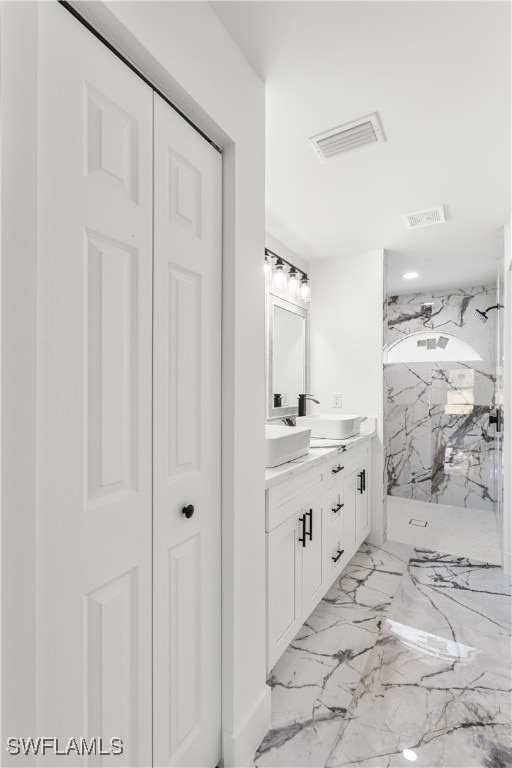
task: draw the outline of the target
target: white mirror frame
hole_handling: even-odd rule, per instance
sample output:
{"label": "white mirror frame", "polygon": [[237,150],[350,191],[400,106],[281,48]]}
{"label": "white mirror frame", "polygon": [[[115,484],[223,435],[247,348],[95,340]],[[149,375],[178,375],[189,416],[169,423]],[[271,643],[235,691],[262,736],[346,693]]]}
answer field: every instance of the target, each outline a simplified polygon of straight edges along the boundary
{"label": "white mirror frame", "polygon": [[305,363],[303,380],[304,386],[302,391],[308,394],[310,381],[309,362],[309,310],[286,300],[272,293],[268,292],[266,296],[267,307],[266,316],[266,351],[267,407],[266,411],[267,419],[280,419],[298,416],[298,403],[292,406],[273,407],[273,360],[274,336],[274,307],[280,307],[304,318],[304,359]]}

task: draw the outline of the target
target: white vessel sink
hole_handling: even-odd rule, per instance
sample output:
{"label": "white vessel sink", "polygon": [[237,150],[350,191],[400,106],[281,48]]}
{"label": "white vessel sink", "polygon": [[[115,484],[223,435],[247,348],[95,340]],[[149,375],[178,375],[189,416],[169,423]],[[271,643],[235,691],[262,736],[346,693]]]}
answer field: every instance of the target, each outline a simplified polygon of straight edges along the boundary
{"label": "white vessel sink", "polygon": [[311,429],[311,436],[319,438],[340,439],[344,439],[359,434],[362,417],[351,415],[323,414],[315,414],[308,416],[298,417],[296,421],[298,427],[307,427]]}
{"label": "white vessel sink", "polygon": [[306,424],[304,427],[291,427],[276,425],[271,425],[265,424],[265,467],[272,468],[307,454],[309,450],[311,430]]}

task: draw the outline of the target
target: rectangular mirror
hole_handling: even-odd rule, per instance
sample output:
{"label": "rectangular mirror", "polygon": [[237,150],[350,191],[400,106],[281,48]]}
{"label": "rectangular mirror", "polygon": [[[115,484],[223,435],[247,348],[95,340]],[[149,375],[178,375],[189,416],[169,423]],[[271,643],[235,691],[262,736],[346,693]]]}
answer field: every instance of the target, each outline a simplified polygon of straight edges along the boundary
{"label": "rectangular mirror", "polygon": [[304,308],[283,299],[271,293],[267,293],[267,419],[282,418],[298,415],[298,394],[308,392],[309,382],[309,311]]}

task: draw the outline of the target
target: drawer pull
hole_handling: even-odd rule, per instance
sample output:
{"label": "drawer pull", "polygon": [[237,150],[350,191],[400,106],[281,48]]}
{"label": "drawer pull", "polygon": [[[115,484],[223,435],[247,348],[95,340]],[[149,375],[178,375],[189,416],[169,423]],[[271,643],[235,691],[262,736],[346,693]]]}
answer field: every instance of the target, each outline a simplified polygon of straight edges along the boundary
{"label": "drawer pull", "polygon": [[312,524],[313,516],[312,518],[313,511],[311,508],[306,514],[307,517],[308,515],[310,520],[309,531],[305,534],[309,536],[310,541],[312,541],[313,526]]}
{"label": "drawer pull", "polygon": [[332,468],[332,474],[335,474],[343,470],[344,468],[344,466],[338,465],[338,467],[336,468]]}
{"label": "drawer pull", "polygon": [[344,550],[337,550],[338,554],[334,557],[331,558],[334,563],[336,563],[340,558],[344,552]]}
{"label": "drawer pull", "polygon": [[297,540],[302,543],[303,548],[307,547],[306,546],[306,513],[299,518],[299,520],[302,524],[302,537]]}
{"label": "drawer pull", "polygon": [[343,509],[344,504],[342,502],[335,507],[332,508],[332,512],[335,513],[337,513],[342,507]]}

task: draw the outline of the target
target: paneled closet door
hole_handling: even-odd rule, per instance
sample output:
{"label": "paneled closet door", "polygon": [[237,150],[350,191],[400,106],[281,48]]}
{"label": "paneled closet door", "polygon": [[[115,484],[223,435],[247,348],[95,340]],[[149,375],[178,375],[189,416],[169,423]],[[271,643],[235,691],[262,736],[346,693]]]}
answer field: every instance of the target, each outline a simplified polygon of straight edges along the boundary
{"label": "paneled closet door", "polygon": [[113,736],[123,740],[125,753],[119,756],[59,757],[47,752],[45,760],[48,764],[142,766],[151,765],[151,626],[152,230],[152,91],[58,3],[39,4],[39,231],[38,322],[37,665],[37,734],[59,737],[61,751],[72,737],[102,737],[104,751]]}
{"label": "paneled closet door", "polygon": [[155,209],[154,236],[154,561],[154,760],[155,766],[216,766],[221,747],[221,535],[220,520],[221,416],[221,228],[222,174],[221,155],[156,94],[154,98],[154,187]]}

